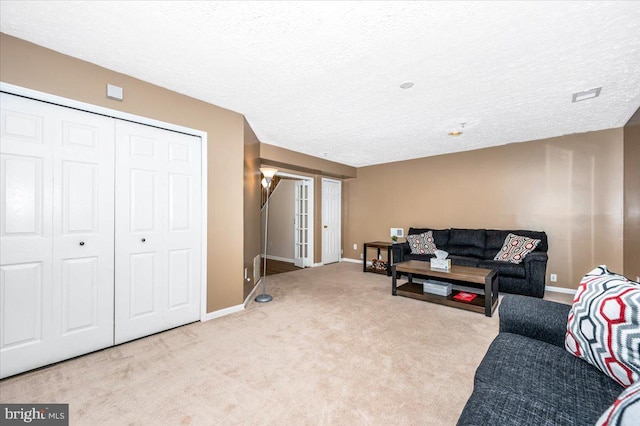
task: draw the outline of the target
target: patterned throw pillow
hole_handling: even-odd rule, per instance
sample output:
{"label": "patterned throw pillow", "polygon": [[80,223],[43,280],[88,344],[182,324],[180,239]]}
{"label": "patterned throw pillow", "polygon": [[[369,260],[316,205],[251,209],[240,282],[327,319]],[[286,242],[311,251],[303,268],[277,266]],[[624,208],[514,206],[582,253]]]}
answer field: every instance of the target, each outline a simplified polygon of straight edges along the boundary
{"label": "patterned throw pillow", "polygon": [[629,280],[623,276],[609,272],[604,264],[584,276],[577,291],[568,317],[567,332],[565,338],[565,346],[568,351],[595,366],[625,387],[629,386],[640,379],[640,284]]}
{"label": "patterned throw pillow", "polygon": [[497,261],[504,261],[517,264],[521,263],[525,256],[535,249],[542,240],[534,239],[509,233],[506,238],[501,249],[493,259]]}
{"label": "patterned throw pillow", "polygon": [[433,236],[431,231],[427,231],[427,232],[419,234],[408,235],[407,238],[412,254],[434,254],[436,249]]}
{"label": "patterned throw pillow", "polygon": [[640,380],[634,384],[623,391],[614,402],[597,421],[596,426],[636,426],[640,420]]}

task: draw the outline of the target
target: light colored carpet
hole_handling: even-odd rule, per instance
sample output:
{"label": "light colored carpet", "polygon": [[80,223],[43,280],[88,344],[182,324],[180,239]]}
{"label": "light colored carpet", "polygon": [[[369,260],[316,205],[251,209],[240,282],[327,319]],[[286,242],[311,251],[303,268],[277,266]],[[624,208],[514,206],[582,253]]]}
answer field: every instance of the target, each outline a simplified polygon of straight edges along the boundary
{"label": "light colored carpet", "polygon": [[488,318],[481,314],[390,295],[390,277],[362,272],[360,264],[341,263],[268,277],[268,291],[275,299],[269,304],[253,303],[244,311],[204,323],[195,323],[18,376],[0,382],[1,402],[69,403],[71,425],[129,424],[144,425],[231,425],[235,424],[296,425],[454,425],[472,389],[474,373],[488,346],[498,331],[498,315]]}

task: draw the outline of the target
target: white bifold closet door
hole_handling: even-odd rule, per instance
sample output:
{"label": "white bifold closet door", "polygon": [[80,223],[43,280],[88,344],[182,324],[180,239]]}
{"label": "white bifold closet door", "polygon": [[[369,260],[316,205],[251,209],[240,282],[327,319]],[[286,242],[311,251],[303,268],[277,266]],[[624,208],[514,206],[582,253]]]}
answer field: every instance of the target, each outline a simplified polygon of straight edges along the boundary
{"label": "white bifold closet door", "polygon": [[113,344],[114,216],[114,120],[109,118],[2,93],[0,99],[1,119],[0,128],[0,378],[109,346]]}
{"label": "white bifold closet door", "polygon": [[201,233],[201,155],[200,138],[135,123],[117,120],[116,125],[116,189],[115,244],[115,344],[123,342],[198,320],[200,315]]}
{"label": "white bifold closet door", "polygon": [[5,377],[198,320],[200,315],[202,257],[201,138],[8,94],[0,93],[0,378]]}

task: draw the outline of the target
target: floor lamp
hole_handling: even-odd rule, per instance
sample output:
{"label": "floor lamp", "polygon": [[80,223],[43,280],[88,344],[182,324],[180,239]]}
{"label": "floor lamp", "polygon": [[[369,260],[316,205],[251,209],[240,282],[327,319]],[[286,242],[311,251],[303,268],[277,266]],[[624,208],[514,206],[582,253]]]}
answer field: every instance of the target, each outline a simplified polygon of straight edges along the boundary
{"label": "floor lamp", "polygon": [[268,233],[269,204],[269,197],[270,185],[273,177],[276,173],[278,169],[266,167],[262,167],[260,170],[264,176],[262,183],[265,188],[266,188],[267,194],[265,206],[265,218],[264,241],[263,275],[262,279],[263,289],[262,294],[255,298],[256,302],[264,303],[272,301],[272,296],[266,294],[266,273]]}

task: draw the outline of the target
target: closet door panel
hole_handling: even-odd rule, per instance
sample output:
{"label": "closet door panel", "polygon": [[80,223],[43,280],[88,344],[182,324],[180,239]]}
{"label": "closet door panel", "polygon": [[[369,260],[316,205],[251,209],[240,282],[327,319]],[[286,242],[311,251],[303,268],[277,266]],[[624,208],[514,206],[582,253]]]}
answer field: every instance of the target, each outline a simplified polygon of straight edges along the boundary
{"label": "closet door panel", "polygon": [[200,202],[200,138],[119,120],[116,125],[116,185],[117,189],[116,234],[116,344],[191,322],[199,319],[200,293]]}
{"label": "closet door panel", "polygon": [[166,228],[166,246],[169,271],[169,291],[167,303],[167,318],[170,324],[179,324],[198,320],[200,307],[201,237],[201,155],[200,138],[173,132],[168,140],[168,159],[167,163],[168,183],[168,198],[169,216]]}
{"label": "closet door panel", "polygon": [[55,357],[50,355],[50,344],[53,334],[51,318],[53,307],[51,301],[53,293],[52,264],[53,237],[52,233],[53,141],[56,136],[56,123],[47,118],[51,106],[27,99],[2,93],[0,97],[0,377],[5,377],[55,361]]}
{"label": "closet door panel", "polygon": [[54,205],[53,225],[54,245],[53,278],[57,284],[54,288],[54,305],[58,306],[54,320],[57,332],[53,350],[68,358],[113,345],[114,223],[114,120],[107,117],[57,106],[52,114],[60,123],[59,131],[61,135],[54,148]]}
{"label": "closet door panel", "polygon": [[116,206],[116,234],[115,338],[117,344],[163,330],[162,296],[167,287],[166,264],[162,258],[164,247],[162,224],[166,216],[166,199],[161,188],[166,185],[166,160],[166,146],[162,142],[162,131],[148,126],[117,120],[116,125],[116,185],[117,191]]}
{"label": "closet door panel", "polygon": [[0,376],[4,377],[108,346],[113,344],[113,120],[50,104],[3,93],[1,97],[0,210]]}

